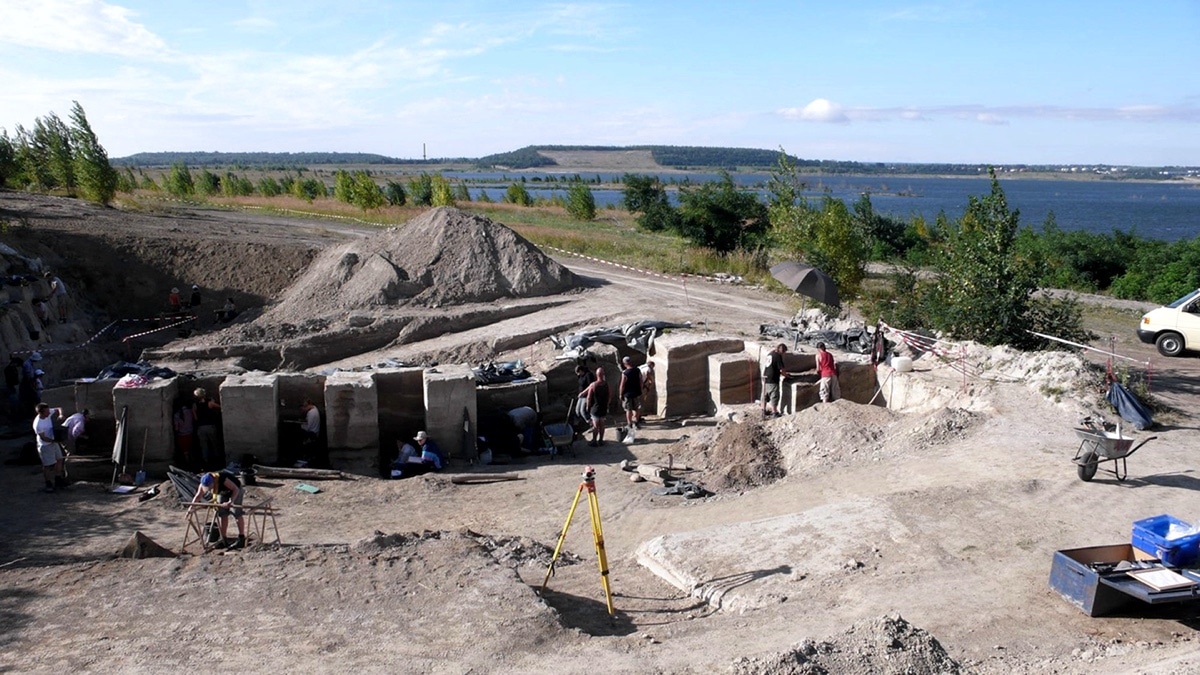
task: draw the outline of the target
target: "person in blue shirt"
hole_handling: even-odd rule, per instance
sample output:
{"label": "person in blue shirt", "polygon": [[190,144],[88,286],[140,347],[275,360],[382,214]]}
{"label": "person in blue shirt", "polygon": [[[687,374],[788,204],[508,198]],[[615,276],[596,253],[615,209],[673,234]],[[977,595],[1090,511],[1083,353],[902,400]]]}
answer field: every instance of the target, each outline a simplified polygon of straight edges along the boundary
{"label": "person in blue shirt", "polygon": [[440,471],[447,466],[447,459],[436,443],[428,435],[425,431],[419,431],[413,440],[418,444],[415,448],[410,444],[406,444],[401,448],[399,456],[392,464],[392,478],[398,479],[410,477],[427,473]]}

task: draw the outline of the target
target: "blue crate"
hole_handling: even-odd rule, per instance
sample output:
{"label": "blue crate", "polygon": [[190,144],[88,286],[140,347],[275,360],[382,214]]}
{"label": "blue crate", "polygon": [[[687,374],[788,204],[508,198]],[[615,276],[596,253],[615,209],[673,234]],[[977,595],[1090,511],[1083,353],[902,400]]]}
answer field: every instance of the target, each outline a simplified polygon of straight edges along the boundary
{"label": "blue crate", "polygon": [[1131,545],[1158,558],[1166,565],[1176,567],[1189,567],[1195,565],[1200,558],[1200,532],[1167,540],[1167,533],[1173,524],[1185,528],[1191,528],[1189,524],[1170,515],[1164,514],[1133,522]]}

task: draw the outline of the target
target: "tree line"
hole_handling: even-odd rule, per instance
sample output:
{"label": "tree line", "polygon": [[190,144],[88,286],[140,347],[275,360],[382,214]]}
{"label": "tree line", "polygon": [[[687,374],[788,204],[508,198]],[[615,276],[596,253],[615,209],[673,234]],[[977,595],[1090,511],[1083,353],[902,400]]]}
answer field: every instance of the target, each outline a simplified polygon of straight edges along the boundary
{"label": "tree line", "polygon": [[81,105],[75,100],[66,123],[53,112],[35,120],[32,128],[28,129],[18,124],[10,137],[8,130],[0,129],[0,186],[43,192],[60,191],[71,197],[80,196],[101,204],[109,204],[116,194],[118,178],[105,150],[92,129]]}

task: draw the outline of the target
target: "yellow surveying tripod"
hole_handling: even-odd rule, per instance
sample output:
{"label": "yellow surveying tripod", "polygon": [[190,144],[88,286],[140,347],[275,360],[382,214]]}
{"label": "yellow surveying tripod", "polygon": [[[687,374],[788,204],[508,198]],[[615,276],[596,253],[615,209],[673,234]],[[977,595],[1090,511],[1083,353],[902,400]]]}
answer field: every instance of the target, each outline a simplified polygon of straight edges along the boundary
{"label": "yellow surveying tripod", "polygon": [[555,572],[555,566],[561,552],[568,531],[581,496],[587,491],[593,538],[600,569],[602,586],[605,593],[607,609],[610,616],[615,615],[609,578],[609,574],[599,509],[595,486],[595,473],[593,467],[587,466],[584,471],[581,482],[560,535],[551,561],[539,593],[544,593],[550,578]]}

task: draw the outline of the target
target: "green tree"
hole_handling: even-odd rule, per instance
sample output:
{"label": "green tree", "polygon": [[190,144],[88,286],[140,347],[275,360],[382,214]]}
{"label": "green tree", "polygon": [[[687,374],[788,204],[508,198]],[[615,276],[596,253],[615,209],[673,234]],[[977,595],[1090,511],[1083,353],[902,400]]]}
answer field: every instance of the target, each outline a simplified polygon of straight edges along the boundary
{"label": "green tree", "polygon": [[137,187],[137,179],[131,167],[127,166],[123,172],[118,172],[118,178],[116,188],[118,192],[127,193],[132,193]]}
{"label": "green tree", "polygon": [[640,228],[650,231],[678,231],[680,223],[679,213],[671,206],[665,189],[657,177],[638,174],[626,174],[622,177],[623,189],[623,205],[628,212],[638,214],[636,221]]}
{"label": "green tree", "polygon": [[419,176],[415,176],[408,181],[408,191],[409,199],[414,206],[428,206],[432,205],[433,191],[432,177],[423,172]]}
{"label": "green tree", "polygon": [[270,198],[281,195],[284,191],[283,187],[277,179],[271,176],[263,176],[258,182],[257,187],[258,191],[262,196]]}
{"label": "green tree", "polygon": [[589,221],[594,220],[596,213],[596,208],[594,196],[590,188],[581,180],[576,180],[571,182],[567,192],[566,211],[574,220]]}
{"label": "green tree", "polygon": [[449,182],[439,173],[431,177],[432,196],[431,194],[431,205],[436,206],[455,206],[454,192]]}
{"label": "green tree", "polygon": [[399,182],[389,180],[384,187],[384,195],[390,205],[395,206],[404,206],[406,202],[407,198],[404,188]]}
{"label": "green tree", "polygon": [[76,196],[76,180],[70,129],[55,113],[51,112],[46,116],[35,120],[34,130],[35,146],[39,148],[39,160],[45,164],[52,183],[48,188],[62,188],[68,196]]}
{"label": "green tree", "polygon": [[157,192],[161,189],[159,184],[150,176],[140,169],[139,170],[139,185],[140,189]]}
{"label": "green tree", "polygon": [[189,197],[195,194],[195,186],[193,177],[189,169],[185,164],[173,164],[169,172],[165,177],[164,186],[167,192],[173,196],[180,198],[184,198]]}
{"label": "green tree", "polygon": [[107,204],[111,202],[115,195],[119,175],[111,165],[107,152],[90,126],[83,108],[78,102],[74,100],[70,115],[71,122],[70,133],[73,150],[72,156],[73,170],[78,180],[80,190],[85,198],[96,203]]}
{"label": "green tree", "polygon": [[292,184],[291,194],[310,203],[316,199],[326,197],[328,194],[326,186],[321,180],[314,178],[306,178],[304,179],[293,179]]}
{"label": "green tree", "polygon": [[13,140],[5,129],[0,129],[0,187],[13,187],[15,179],[19,172],[19,167],[17,163],[16,146]]}
{"label": "green tree", "polygon": [[195,185],[195,191],[197,195],[206,197],[221,194],[221,180],[219,176],[207,169],[203,169],[197,177]]}
{"label": "green tree", "polygon": [[767,206],[760,201],[755,193],[738,188],[727,172],[722,172],[721,181],[707,182],[698,187],[680,189],[680,234],[697,245],[713,249],[721,253],[727,253],[740,248],[751,249],[761,244],[769,222]]}
{"label": "green tree", "polygon": [[453,197],[456,202],[471,202],[471,196],[468,187],[464,181],[460,180],[455,183]]}
{"label": "green tree", "polygon": [[783,249],[793,256],[803,259],[830,275],[837,284],[840,297],[846,299],[856,297],[865,277],[867,253],[866,238],[843,201],[826,194],[817,208],[804,197],[796,166],[783,152],[768,184],[770,203],[767,209],[773,237]]}
{"label": "green tree", "polygon": [[49,164],[46,158],[48,150],[39,147],[32,132],[19,124],[15,126],[16,142],[16,155],[19,168],[19,186],[23,189],[38,191],[50,190],[54,185],[54,179],[49,170]]}
{"label": "green tree", "polygon": [[247,178],[231,172],[226,172],[221,181],[222,192],[225,196],[230,197],[249,196],[253,194],[255,189],[253,183]]}
{"label": "green tree", "polygon": [[504,202],[525,206],[532,206],[534,200],[523,183],[518,183],[514,182],[509,185],[505,193]]}
{"label": "green tree", "polygon": [[333,194],[336,200],[349,204],[354,204],[355,181],[348,171],[339,169],[335,172]]}
{"label": "green tree", "polygon": [[1037,263],[1020,255],[1015,241],[1019,228],[1019,211],[1008,209],[1007,201],[993,170],[989,169],[991,193],[984,197],[970,197],[966,211],[960,220],[948,226],[945,240],[936,259],[938,273],[930,314],[934,326],[960,339],[974,340],[989,345],[1005,343],[1021,348],[1043,347],[1043,340],[1027,333],[1040,325],[1046,316],[1053,316],[1060,324],[1052,327],[1054,335],[1085,334],[1079,321],[1080,313],[1067,301],[1050,303],[1032,301],[1039,274]]}
{"label": "green tree", "polygon": [[367,171],[357,171],[353,174],[352,187],[352,203],[365,211],[377,209],[384,205],[387,201],[383,191]]}

